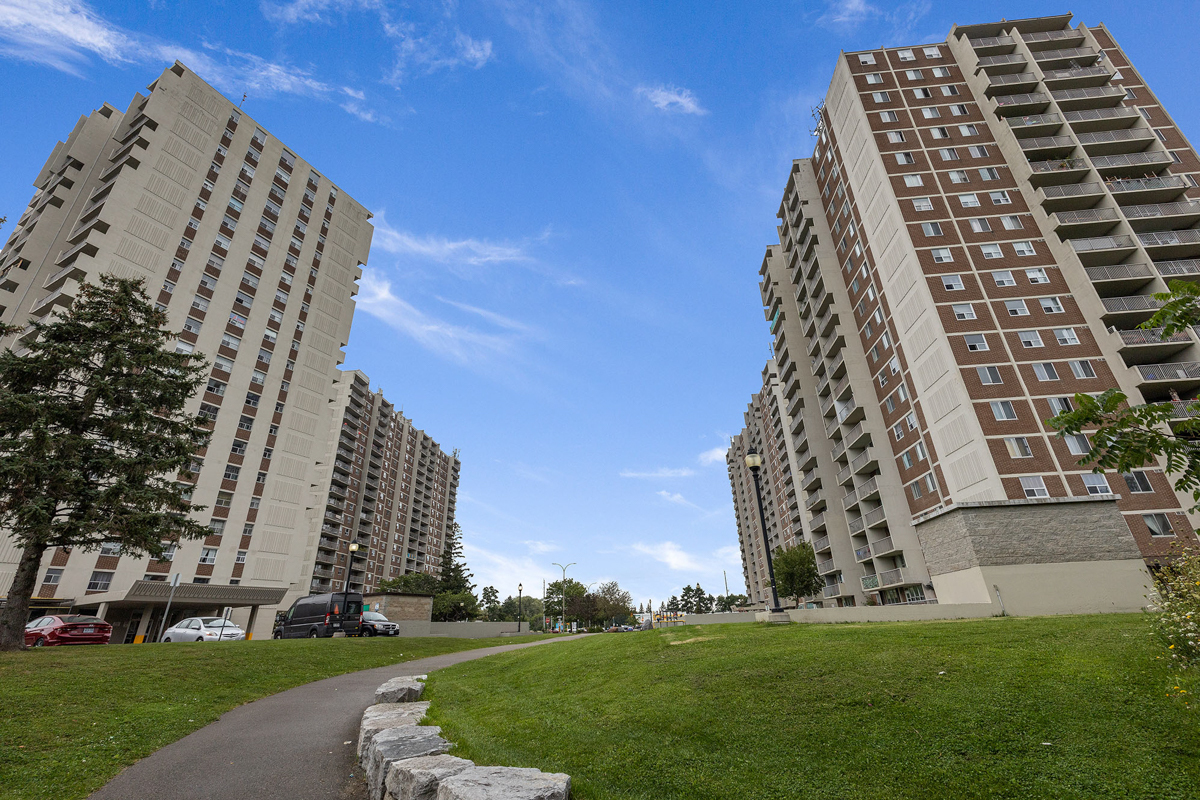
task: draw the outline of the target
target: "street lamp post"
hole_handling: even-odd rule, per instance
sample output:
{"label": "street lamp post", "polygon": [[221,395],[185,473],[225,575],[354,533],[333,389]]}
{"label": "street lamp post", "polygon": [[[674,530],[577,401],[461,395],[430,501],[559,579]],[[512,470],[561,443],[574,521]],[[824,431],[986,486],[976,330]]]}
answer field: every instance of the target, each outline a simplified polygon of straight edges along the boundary
{"label": "street lamp post", "polygon": [[359,548],[358,542],[351,542],[348,546],[349,555],[347,560],[346,577],[344,583],[342,611],[344,615],[347,611],[348,599],[348,590],[350,571],[353,557]]}
{"label": "street lamp post", "polygon": [[554,566],[559,566],[562,571],[562,582],[560,585],[560,591],[562,606],[562,615],[563,631],[565,634],[565,625],[566,621],[565,616],[565,604],[566,600],[565,593],[566,586],[565,582],[566,578],[566,571],[568,567],[576,565],[577,562],[572,562],[565,566],[562,565],[556,562],[552,562]]}
{"label": "street lamp post", "polygon": [[762,456],[751,446],[745,457],[746,466],[751,470],[753,478],[763,540],[765,556],[771,592],[772,612],[777,612],[781,611],[777,593],[771,552],[766,530],[765,513],[761,493],[759,474],[763,461]]}
{"label": "street lamp post", "polygon": [[518,635],[521,631],[521,626],[523,615],[522,596],[523,588],[523,584],[519,583],[518,586]]}

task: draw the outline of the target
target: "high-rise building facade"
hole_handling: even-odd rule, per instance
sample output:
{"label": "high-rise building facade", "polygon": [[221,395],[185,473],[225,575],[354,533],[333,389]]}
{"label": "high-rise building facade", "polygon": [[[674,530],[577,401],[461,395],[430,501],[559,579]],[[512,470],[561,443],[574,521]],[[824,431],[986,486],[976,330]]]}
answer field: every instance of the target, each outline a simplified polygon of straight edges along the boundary
{"label": "high-rise building facade", "polygon": [[444,540],[454,523],[460,467],[457,451],[447,453],[384,398],[381,391],[371,392],[367,376],[358,371],[342,371],[335,389],[335,408],[342,412],[331,428],[322,459],[314,506],[321,510],[312,521],[319,528],[309,591],[324,592],[348,589],[374,591],[382,581],[417,572],[440,576]]}
{"label": "high-rise building facade", "polygon": [[[80,120],[65,142],[57,144],[35,182],[37,191],[0,255],[0,320],[7,323],[42,318],[71,303],[79,286],[103,273],[140,278],[180,334],[177,349],[204,354],[213,365],[207,385],[188,407],[211,419],[212,441],[196,462],[193,501],[208,508],[198,514],[212,531],[205,540],[179,543],[166,561],[131,558],[112,546],[97,553],[56,549],[46,555],[35,595],[44,608],[84,605],[90,598],[126,609],[127,632],[147,628],[153,609],[125,601],[122,593],[142,580],[157,581],[179,572],[183,583],[213,585],[202,592],[218,606],[262,596],[227,588],[225,597],[215,586],[277,588],[284,604],[308,591],[319,532],[308,525],[311,488],[317,478],[316,456],[325,446],[335,411],[330,401],[353,315],[356,284],[368,255],[372,232],[368,211],[177,61],[123,112],[107,104]],[[0,546],[0,592],[9,587],[19,553],[7,538]],[[20,353],[24,333],[7,342]],[[260,618],[260,635],[269,629],[269,620]]]}
{"label": "high-rise building facade", "polygon": [[813,157],[794,162],[778,215],[780,243],[768,248],[761,287],[794,444],[805,471],[805,536],[857,603],[985,602],[1018,596],[1028,610],[1091,610],[1139,604],[1146,566],[1167,557],[1172,543],[1195,542],[1189,498],[1177,496],[1159,464],[1124,476],[1093,474],[1078,461],[1091,447],[1086,436],[1059,438],[1045,420],[1072,406],[1074,395],[1119,387],[1133,402],[1192,399],[1200,389],[1200,350],[1193,330],[1168,337],[1135,327],[1152,316],[1168,280],[1200,278],[1200,159],[1105,27],[1071,26],[1071,15],[955,27],[944,42],[842,54],[820,114]]}

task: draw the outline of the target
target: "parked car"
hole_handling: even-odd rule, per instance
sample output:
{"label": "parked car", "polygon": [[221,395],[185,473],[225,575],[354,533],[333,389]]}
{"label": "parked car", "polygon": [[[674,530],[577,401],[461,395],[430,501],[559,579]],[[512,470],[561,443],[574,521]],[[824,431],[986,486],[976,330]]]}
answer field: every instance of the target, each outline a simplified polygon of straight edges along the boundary
{"label": "parked car", "polygon": [[359,634],[363,609],[363,596],[357,592],[335,592],[298,598],[287,611],[282,623],[276,625],[272,638],[322,638],[331,637],[339,631],[351,636]]}
{"label": "parked car", "polygon": [[41,617],[33,620],[25,626],[25,646],[34,647],[64,645],[108,644],[112,633],[112,626],[97,617],[78,615],[55,615]]}
{"label": "parked car", "polygon": [[221,617],[198,617],[185,619],[181,621],[164,631],[161,642],[193,642],[245,640],[246,632],[234,623]]}
{"label": "parked car", "polygon": [[377,636],[399,636],[399,624],[390,621],[382,614],[372,611],[365,611],[362,615],[359,635],[364,637]]}

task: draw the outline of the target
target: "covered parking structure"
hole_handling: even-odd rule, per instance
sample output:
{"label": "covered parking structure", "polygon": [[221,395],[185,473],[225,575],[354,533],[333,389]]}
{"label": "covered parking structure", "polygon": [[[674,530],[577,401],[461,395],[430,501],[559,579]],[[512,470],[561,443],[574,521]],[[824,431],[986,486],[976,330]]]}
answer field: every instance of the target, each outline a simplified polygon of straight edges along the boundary
{"label": "covered parking structure", "polygon": [[[220,616],[225,608],[249,608],[248,620],[243,626],[251,639],[260,606],[278,606],[288,588],[182,583],[173,588],[167,581],[137,580],[128,589],[89,595],[76,602],[71,612],[92,614],[113,625],[112,643],[140,643],[154,640],[161,626],[165,628],[182,619],[195,616]],[[162,625],[170,601],[169,616]]]}

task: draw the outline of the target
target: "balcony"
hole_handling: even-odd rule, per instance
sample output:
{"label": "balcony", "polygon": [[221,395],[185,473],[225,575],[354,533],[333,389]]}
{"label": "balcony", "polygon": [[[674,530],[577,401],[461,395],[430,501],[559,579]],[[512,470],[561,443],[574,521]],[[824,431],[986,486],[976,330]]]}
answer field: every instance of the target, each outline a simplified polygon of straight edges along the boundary
{"label": "balcony", "polygon": [[1138,239],[1152,257],[1172,259],[1193,258],[1200,255],[1200,230],[1190,229],[1140,233],[1136,235]]}
{"label": "balcony", "polygon": [[1116,178],[1135,177],[1153,172],[1173,162],[1170,154],[1164,151],[1150,151],[1104,156],[1092,156],[1092,164],[1100,172],[1106,181]]}
{"label": "balcony", "polygon": [[1137,245],[1133,237],[1126,235],[1116,235],[1068,240],[1069,244],[1084,266],[1109,265],[1118,263],[1136,252]]}
{"label": "balcony", "polygon": [[1125,206],[1121,210],[1135,231],[1142,232],[1149,230],[1158,230],[1180,228],[1190,228],[1200,221],[1200,201],[1186,200],[1181,202]]}
{"label": "balcony", "polygon": [[877,471],[879,466],[879,460],[878,455],[874,448],[868,448],[853,459],[852,459],[849,466],[853,473],[859,475],[870,472]]}
{"label": "balcony", "polygon": [[1068,211],[1058,212],[1052,215],[1056,230],[1060,236],[1065,238],[1073,236],[1094,236],[1106,233],[1119,223],[1122,217],[1120,211],[1116,208],[1095,208],[1076,211]]}
{"label": "balcony", "polygon": [[865,528],[865,523],[862,517],[853,519],[848,522],[848,527],[849,531],[852,535],[862,533]]}
{"label": "balcony", "polygon": [[1169,175],[1161,177],[1140,178],[1106,181],[1107,188],[1117,196],[1120,201],[1135,203],[1149,203],[1175,201],[1191,186],[1182,176]]}
{"label": "balcony", "polygon": [[1032,172],[1029,179],[1032,185],[1036,188],[1046,186],[1076,183],[1086,177],[1092,168],[1089,160],[1081,157],[1063,157],[1037,161],[1030,161],[1029,165]]}
{"label": "balcony", "polygon": [[1086,110],[1119,106],[1126,97],[1125,89],[1119,85],[1056,90],[1051,91],[1051,97],[1055,100],[1062,111]]}
{"label": "balcony", "polygon": [[1133,263],[1108,266],[1095,266],[1086,268],[1086,272],[1097,292],[1102,297],[1133,294],[1155,278],[1155,270],[1147,263]]}
{"label": "balcony", "polygon": [[[815,532],[827,530],[827,523],[825,513],[823,512],[817,514],[810,519],[810,529]],[[824,539],[828,541],[827,535]]]}
{"label": "balcony", "polygon": [[1027,59],[1022,53],[985,56],[980,58],[977,64],[977,69],[983,69],[989,76],[994,75],[1012,73],[1017,73],[1025,71],[1027,64]]}
{"label": "balcony", "polygon": [[801,484],[801,489],[807,491],[811,489],[820,488],[821,483],[820,474],[816,470],[812,470],[804,474]]}
{"label": "balcony", "polygon": [[830,550],[829,536],[825,535],[817,538],[813,540],[813,546],[814,552],[822,552]]}
{"label": "balcony", "polygon": [[987,56],[999,54],[1010,53],[1015,49],[1016,41],[1012,36],[998,36],[973,39],[968,40],[978,56]]}
{"label": "balcony", "polygon": [[916,580],[902,568],[898,568],[878,573],[879,587],[884,588],[921,582]]}
{"label": "balcony", "polygon": [[833,559],[818,560],[816,566],[818,574],[823,575],[837,571],[837,569]]}
{"label": "balcony", "polygon": [[1074,139],[1068,135],[1057,135],[1053,136],[1033,137],[1017,140],[1021,148],[1029,158],[1037,157],[1043,159],[1052,159],[1057,156],[1065,158],[1071,154],[1077,145]]}
{"label": "balcony", "polygon": [[989,76],[989,82],[986,92],[990,97],[1002,90],[1006,93],[1010,93],[1014,90],[1021,91],[1031,91],[1037,88],[1039,80],[1035,73],[1025,72]]}
{"label": "balcony", "polygon": [[1089,131],[1110,130],[1132,127],[1142,117],[1136,108],[1121,106],[1114,107],[1071,111],[1064,113],[1064,119],[1076,134]]}
{"label": "balcony", "polygon": [[833,583],[835,584],[828,585],[823,588],[822,594],[825,599],[835,598],[843,595],[843,585],[840,583]]}
{"label": "balcony", "polygon": [[1069,48],[1038,51],[1034,53],[1034,58],[1043,70],[1052,69],[1094,65],[1100,56],[1096,50],[1090,47]]}
{"label": "balcony", "polygon": [[820,510],[826,508],[826,498],[823,492],[818,491],[809,493],[805,501],[805,508],[811,512]]}
{"label": "balcony", "polygon": [[1172,260],[1171,261],[1157,262],[1153,265],[1158,273],[1169,280],[1174,279],[1189,279],[1195,276],[1200,277],[1200,260],[1196,259]]}
{"label": "balcony", "polygon": [[1038,190],[1043,208],[1049,213],[1053,211],[1087,208],[1094,206],[1104,193],[1104,185],[1099,183],[1075,183],[1052,186],[1044,186]]}
{"label": "balcony", "polygon": [[856,489],[852,488],[847,491],[842,500],[843,509],[847,511],[857,506],[860,499],[859,495]]}
{"label": "balcony", "polygon": [[852,480],[853,474],[850,466],[846,465],[837,472],[836,477],[836,481],[838,485],[844,486]]}
{"label": "balcony", "polygon": [[901,551],[895,544],[890,536],[879,540],[870,544],[871,555],[877,557],[887,556]]}
{"label": "balcony", "polygon": [[880,587],[879,579],[877,575],[871,574],[873,575],[865,575],[860,578],[861,585],[864,591],[877,591]]}
{"label": "balcony", "polygon": [[1047,95],[1037,92],[1032,93],[1000,95],[993,98],[995,103],[995,110],[998,115],[1005,117],[1020,116],[1044,111],[1049,105],[1050,99]]}
{"label": "balcony", "polygon": [[1161,328],[1148,329],[1122,330],[1115,331],[1121,340],[1120,352],[1126,365],[1157,363],[1178,353],[1192,345],[1193,340],[1184,330],[1163,338]]}
{"label": "balcony", "polygon": [[81,280],[86,276],[86,272],[81,266],[76,263],[72,263],[57,271],[48,278],[43,285],[43,289],[54,290],[60,289],[67,279],[77,280]]}
{"label": "balcony", "polygon": [[884,507],[880,506],[864,515],[862,519],[867,528],[877,527],[886,525],[887,521],[886,511]]}
{"label": "balcony", "polygon": [[1133,326],[1146,321],[1162,306],[1162,302],[1157,300],[1151,295],[1134,295],[1122,297],[1111,297],[1101,298],[1105,310],[1103,316],[1106,324],[1113,325],[1124,328]]}
{"label": "balcony", "polygon": [[1172,389],[1178,392],[1186,392],[1200,387],[1200,362],[1175,362],[1136,366],[1140,379],[1139,386],[1145,399],[1149,402],[1167,397]]}
{"label": "balcony", "polygon": [[1095,87],[1106,85],[1112,77],[1112,71],[1105,66],[1093,66],[1088,67],[1046,70],[1043,77],[1047,86],[1054,89],[1061,89]]}
{"label": "balcony", "polygon": [[1064,121],[1062,116],[1056,113],[1048,113],[1019,117],[1009,117],[1007,121],[1015,137],[1019,139],[1031,136],[1040,136],[1053,133],[1060,128]]}
{"label": "balcony", "polygon": [[1058,48],[1065,43],[1083,42],[1084,35],[1082,31],[1071,28],[1058,30],[1031,32],[1023,32],[1020,37],[1033,52],[1052,48]]}
{"label": "balcony", "polygon": [[1078,133],[1078,140],[1088,154],[1092,156],[1120,154],[1142,151],[1157,138],[1152,129],[1145,127],[1133,127],[1113,130]]}
{"label": "balcony", "polygon": [[868,545],[855,549],[855,556],[856,562],[861,563],[868,560],[872,557],[871,547]]}
{"label": "balcony", "polygon": [[862,422],[845,433],[843,440],[848,448],[857,448],[865,446],[870,443],[870,434]]}

